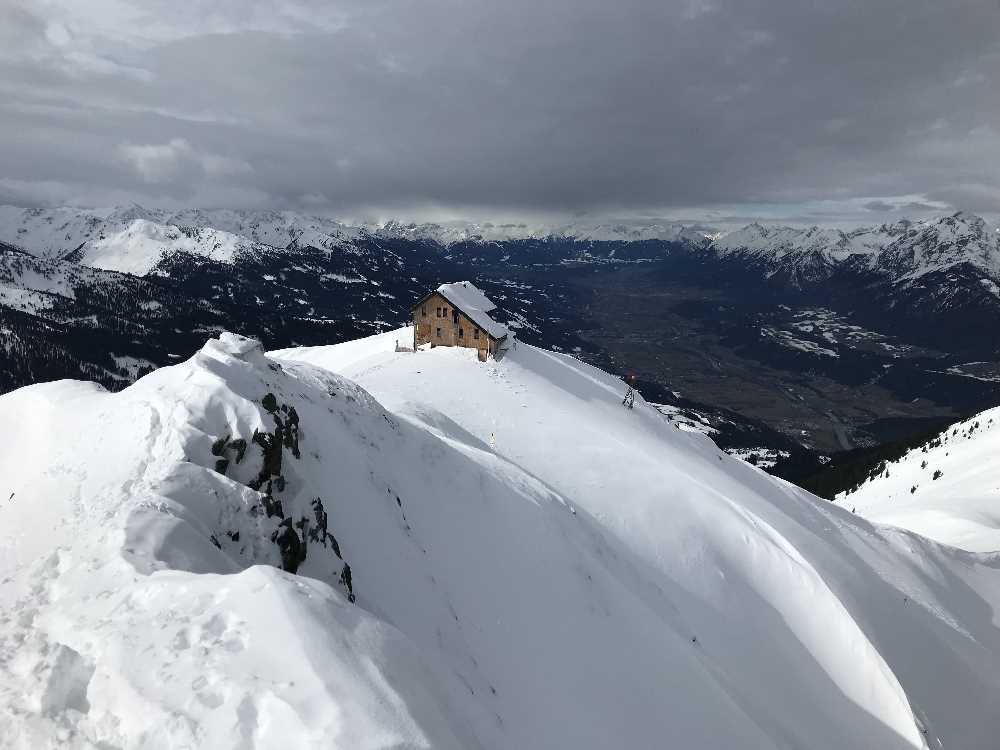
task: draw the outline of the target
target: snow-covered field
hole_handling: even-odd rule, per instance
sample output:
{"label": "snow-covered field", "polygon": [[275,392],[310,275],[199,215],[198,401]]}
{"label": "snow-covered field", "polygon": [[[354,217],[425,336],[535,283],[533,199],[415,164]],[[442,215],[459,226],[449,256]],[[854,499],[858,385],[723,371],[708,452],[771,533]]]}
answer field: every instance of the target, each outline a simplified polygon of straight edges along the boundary
{"label": "snow-covered field", "polygon": [[751,448],[740,448],[728,449],[726,452],[730,455],[741,459],[761,468],[767,469],[773,467],[781,460],[789,457],[789,451],[771,449],[763,446]]}
{"label": "snow-covered field", "polygon": [[706,417],[693,411],[668,404],[649,403],[650,405],[662,414],[671,422],[680,429],[708,435],[717,434],[718,430],[711,425]]}
{"label": "snow-covered field", "polygon": [[851,323],[843,316],[832,310],[821,308],[803,308],[794,314],[794,321],[790,327],[802,333],[818,336],[830,344],[836,346],[847,346],[853,350],[882,352],[894,357],[925,355],[933,354],[917,347],[904,344],[887,336]]}
{"label": "snow-covered field", "polygon": [[789,331],[769,326],[760,327],[760,334],[764,337],[768,338],[787,348],[821,356],[836,358],[840,356],[838,352],[811,341],[800,338]]}
{"label": "snow-covered field", "polygon": [[983,412],[966,421],[954,424],[931,441],[910,451],[899,460],[888,463],[883,472],[863,484],[855,492],[838,495],[836,502],[874,521],[903,527],[948,544],[979,552],[1000,552],[1000,408]]}
{"label": "snow-covered field", "polygon": [[117,395],[70,380],[33,386],[0,397],[0,415],[11,430],[0,460],[0,745],[7,747],[258,747],[562,749],[609,748],[993,748],[1000,729],[1000,632],[994,613],[1000,600],[997,556],[958,551],[903,530],[880,527],[720,452],[708,437],[677,428],[639,397],[633,410],[621,408],[623,382],[572,358],[520,344],[498,362],[479,363],[472,352],[443,348],[413,353],[394,352],[406,329],[342,345],[264,354],[254,342],[225,334],[184,363],[155,371]]}

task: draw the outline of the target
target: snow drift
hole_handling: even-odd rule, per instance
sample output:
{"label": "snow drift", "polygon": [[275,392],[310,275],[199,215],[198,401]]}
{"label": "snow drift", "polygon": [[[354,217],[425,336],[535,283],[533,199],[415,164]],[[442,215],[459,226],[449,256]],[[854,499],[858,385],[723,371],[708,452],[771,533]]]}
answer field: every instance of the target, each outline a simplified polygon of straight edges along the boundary
{"label": "snow drift", "polygon": [[879,527],[721,453],[708,438],[677,429],[643,400],[624,410],[622,382],[577,360],[520,344],[498,362],[480,363],[461,349],[395,353],[403,330],[344,345],[264,354],[253,341],[223,334],[184,364],[154,372],[119,394],[69,381],[27,387],[0,398],[0,413],[10,429],[0,465],[0,742],[8,746],[453,748],[776,747],[844,748],[989,747],[1000,730],[997,607],[1000,591],[997,557],[959,551],[908,532]]}

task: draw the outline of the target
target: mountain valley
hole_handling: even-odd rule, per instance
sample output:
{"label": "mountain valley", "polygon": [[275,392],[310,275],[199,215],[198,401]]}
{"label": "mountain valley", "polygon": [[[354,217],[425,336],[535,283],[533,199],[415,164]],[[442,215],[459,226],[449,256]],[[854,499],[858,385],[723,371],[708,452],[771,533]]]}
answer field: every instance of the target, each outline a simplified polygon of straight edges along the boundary
{"label": "mountain valley", "polygon": [[410,302],[445,279],[470,277],[498,302],[505,319],[523,340],[572,354],[615,373],[633,375],[648,398],[672,410],[686,410],[708,426],[719,445],[734,451],[792,453],[792,461],[816,468],[837,451],[870,447],[934,428],[996,403],[1000,389],[1000,270],[997,233],[979,218],[962,213],[924,224],[911,222],[851,232],[749,226],[723,235],[680,225],[461,226],[387,224],[356,227],[286,212],[197,211],[167,212],[132,206],[103,216],[74,209],[0,209],[0,323],[4,330],[4,388],[60,377],[87,377],[119,389],[145,371],[186,358],[207,337],[225,329],[255,337],[277,347],[344,341],[397,326],[406,319]]}

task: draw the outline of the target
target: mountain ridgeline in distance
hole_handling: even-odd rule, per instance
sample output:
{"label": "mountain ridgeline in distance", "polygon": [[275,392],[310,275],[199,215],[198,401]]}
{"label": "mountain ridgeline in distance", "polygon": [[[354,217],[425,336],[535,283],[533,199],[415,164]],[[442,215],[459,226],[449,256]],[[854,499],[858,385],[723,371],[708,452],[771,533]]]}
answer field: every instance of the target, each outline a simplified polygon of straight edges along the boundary
{"label": "mountain ridgeline in distance", "polygon": [[709,227],[674,224],[385,224],[356,226],[290,212],[210,210],[164,211],[131,206],[100,215],[74,208],[26,209],[0,206],[0,322],[6,334],[0,353],[3,391],[40,380],[82,376],[119,390],[145,371],[184,359],[222,329],[256,337],[275,347],[324,344],[379,332],[407,320],[409,303],[443,281],[470,277],[498,303],[506,322],[523,340],[570,353],[619,374],[634,373],[649,396],[669,410],[685,410],[707,425],[718,444],[746,455],[789,457],[815,469],[828,453],[862,448],[926,431],[997,403],[1000,375],[1000,284],[1000,247],[997,232],[979,217],[961,213],[926,222],[905,222],[849,231],[752,225],[720,235]]}

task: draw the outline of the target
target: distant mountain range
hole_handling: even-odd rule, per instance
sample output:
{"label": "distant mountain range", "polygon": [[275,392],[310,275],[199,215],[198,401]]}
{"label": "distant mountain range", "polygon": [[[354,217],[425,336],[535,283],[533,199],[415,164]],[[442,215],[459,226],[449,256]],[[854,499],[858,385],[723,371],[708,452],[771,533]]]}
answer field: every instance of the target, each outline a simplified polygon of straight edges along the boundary
{"label": "distant mountain range", "polygon": [[933,221],[923,222],[902,221],[894,224],[851,231],[770,227],[754,224],[710,242],[707,249],[718,257],[781,279],[792,286],[802,288],[828,282],[831,278],[849,276],[867,282],[880,282],[926,310],[958,306],[979,306],[985,309],[998,309],[1000,299],[1000,234],[981,217],[960,212]]}
{"label": "distant mountain range", "polygon": [[[577,223],[558,225],[532,225],[521,223],[404,223],[396,221],[353,226],[325,218],[277,211],[189,210],[174,212],[133,206],[116,209],[104,215],[73,208],[34,209],[0,206],[0,240],[39,257],[69,260],[92,267],[144,275],[170,254],[187,253],[230,264],[240,253],[311,246],[329,250],[348,247],[362,240],[406,240],[433,244],[446,249],[474,245],[482,246],[539,242],[578,245],[558,258],[564,262],[606,259],[611,262],[654,259],[676,251],[678,245],[691,252],[757,269],[763,275],[781,277],[797,287],[825,281],[845,268],[856,274],[878,276],[900,286],[911,286],[930,274],[965,271],[980,275],[980,285],[988,296],[1000,299],[1000,233],[980,217],[962,212],[930,221],[903,221],[847,231],[816,227],[802,228],[754,223],[735,231],[720,233],[707,226],[672,223]],[[648,245],[642,255],[613,253],[614,245]],[[593,253],[593,245],[611,245],[602,252]]]}
{"label": "distant mountain range", "polygon": [[[356,226],[291,212],[215,210],[166,211],[133,206],[100,213],[73,208],[32,209],[0,207],[0,391],[48,378],[85,377],[118,389],[148,370],[189,356],[207,337],[225,329],[260,338],[272,347],[329,343],[380,332],[406,321],[410,301],[444,281],[472,278],[499,304],[505,321],[529,342],[569,352],[613,370],[637,369],[658,403],[699,414],[714,424],[719,442],[785,451],[791,447],[756,419],[810,445],[819,423],[775,420],[770,411],[714,412],[731,390],[705,392],[685,382],[683,400],[675,396],[674,371],[654,363],[644,366],[632,344],[641,337],[670,360],[678,344],[700,349],[702,339],[683,339],[648,318],[610,336],[604,335],[613,308],[648,308],[657,291],[680,280],[697,292],[671,310],[698,322],[712,339],[740,355],[744,369],[728,372],[734,378],[748,377],[756,361],[821,390],[819,376],[853,388],[864,382],[887,386],[899,403],[874,395],[865,402],[871,420],[913,414],[897,407],[920,397],[948,407],[957,414],[996,403],[996,364],[1000,356],[1000,239],[993,226],[966,212],[922,222],[907,221],[850,231],[755,224],[723,234],[708,226],[673,223],[577,223],[558,225],[385,222]],[[836,424],[837,441],[844,445],[853,427]],[[610,281],[629,297],[605,296]],[[721,303],[699,299],[707,288]],[[825,423],[830,405],[816,406]],[[788,385],[775,385],[784,400]]]}
{"label": "distant mountain range", "polygon": [[656,261],[679,254],[706,264],[717,264],[742,274],[749,272],[787,290],[808,291],[830,284],[847,297],[859,291],[863,305],[874,300],[879,308],[905,308],[908,313],[921,314],[958,309],[1000,315],[1000,233],[979,216],[960,212],[930,221],[903,221],[847,231],[817,227],[801,228],[754,223],[736,231],[718,233],[708,227],[673,224],[607,224],[536,227],[525,225],[405,225],[390,223],[372,230],[379,236],[432,242],[448,249],[452,257],[463,254],[484,262],[502,261],[524,265],[544,263],[620,263]]}

